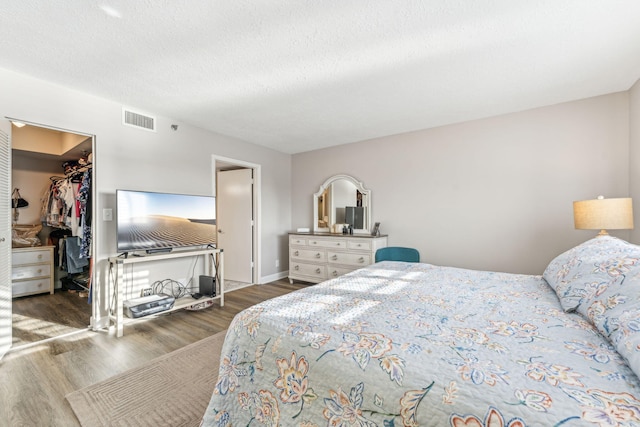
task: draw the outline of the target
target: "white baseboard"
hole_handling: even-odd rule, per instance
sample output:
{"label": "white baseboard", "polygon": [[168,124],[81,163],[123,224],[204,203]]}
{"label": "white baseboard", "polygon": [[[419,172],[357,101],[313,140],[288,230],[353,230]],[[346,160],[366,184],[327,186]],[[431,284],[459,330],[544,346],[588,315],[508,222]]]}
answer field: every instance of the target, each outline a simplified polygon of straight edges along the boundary
{"label": "white baseboard", "polygon": [[288,270],[280,272],[270,275],[261,277],[259,284],[263,284],[268,283],[288,277]]}

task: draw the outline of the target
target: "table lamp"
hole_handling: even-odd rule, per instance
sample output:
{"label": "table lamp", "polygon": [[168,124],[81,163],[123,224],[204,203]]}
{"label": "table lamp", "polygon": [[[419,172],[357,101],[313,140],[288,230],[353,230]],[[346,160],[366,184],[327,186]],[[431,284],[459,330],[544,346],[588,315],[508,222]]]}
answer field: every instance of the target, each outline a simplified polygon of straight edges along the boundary
{"label": "table lamp", "polygon": [[633,229],[633,221],[632,198],[616,198],[606,199],[599,195],[597,199],[578,201],[573,201],[574,219],[574,224],[576,229],[594,230],[600,230],[597,236],[608,235],[607,230],[629,229]]}

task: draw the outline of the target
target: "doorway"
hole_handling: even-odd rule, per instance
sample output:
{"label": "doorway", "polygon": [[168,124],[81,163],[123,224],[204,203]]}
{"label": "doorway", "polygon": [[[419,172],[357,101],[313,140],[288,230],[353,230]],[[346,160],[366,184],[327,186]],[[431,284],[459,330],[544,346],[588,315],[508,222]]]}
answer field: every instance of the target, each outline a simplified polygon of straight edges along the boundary
{"label": "doorway", "polygon": [[225,265],[224,269],[226,292],[257,284],[260,276],[259,249],[260,186],[260,166],[258,165],[232,159],[214,156],[213,163],[217,210],[218,247],[224,250]]}
{"label": "doorway", "polygon": [[11,185],[14,201],[18,192],[23,203],[12,203],[12,245],[11,287],[12,291],[12,345],[13,349],[87,329],[91,322],[93,307],[90,291],[94,230],[92,225],[94,164],[95,138],[91,135],[29,123],[11,122]]}

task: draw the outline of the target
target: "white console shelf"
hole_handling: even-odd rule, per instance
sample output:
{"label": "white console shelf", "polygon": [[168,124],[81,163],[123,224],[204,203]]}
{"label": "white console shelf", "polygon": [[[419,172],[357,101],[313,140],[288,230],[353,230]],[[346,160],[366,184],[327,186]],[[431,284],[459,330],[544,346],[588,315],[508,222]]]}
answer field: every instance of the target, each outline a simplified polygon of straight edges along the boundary
{"label": "white console shelf", "polygon": [[220,300],[220,307],[224,306],[224,296],[223,249],[209,249],[183,250],[161,253],[123,257],[122,256],[109,258],[110,265],[114,272],[114,286],[110,293],[109,297],[114,299],[115,306],[109,316],[110,320],[115,327],[117,337],[123,336],[125,319],[124,314],[124,295],[123,291],[126,287],[126,278],[124,270],[125,265],[188,257],[203,257],[208,275],[216,277],[216,297],[203,297],[197,300],[189,296],[176,299],[173,308],[154,315],[145,316],[138,319],[126,319],[131,321],[145,319],[178,310],[201,303],[218,299]]}

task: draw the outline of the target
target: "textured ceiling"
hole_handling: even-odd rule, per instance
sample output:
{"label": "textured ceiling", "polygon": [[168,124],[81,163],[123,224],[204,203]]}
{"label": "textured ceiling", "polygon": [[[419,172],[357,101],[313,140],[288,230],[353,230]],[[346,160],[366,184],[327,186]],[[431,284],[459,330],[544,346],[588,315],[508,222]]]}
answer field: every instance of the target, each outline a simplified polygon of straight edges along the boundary
{"label": "textured ceiling", "polygon": [[156,114],[289,153],[298,152],[517,111],[629,89],[640,76],[640,0],[467,0],[364,0],[360,1],[294,0],[215,0],[186,1],[164,0],[0,0],[0,67],[97,95],[152,114]]}

